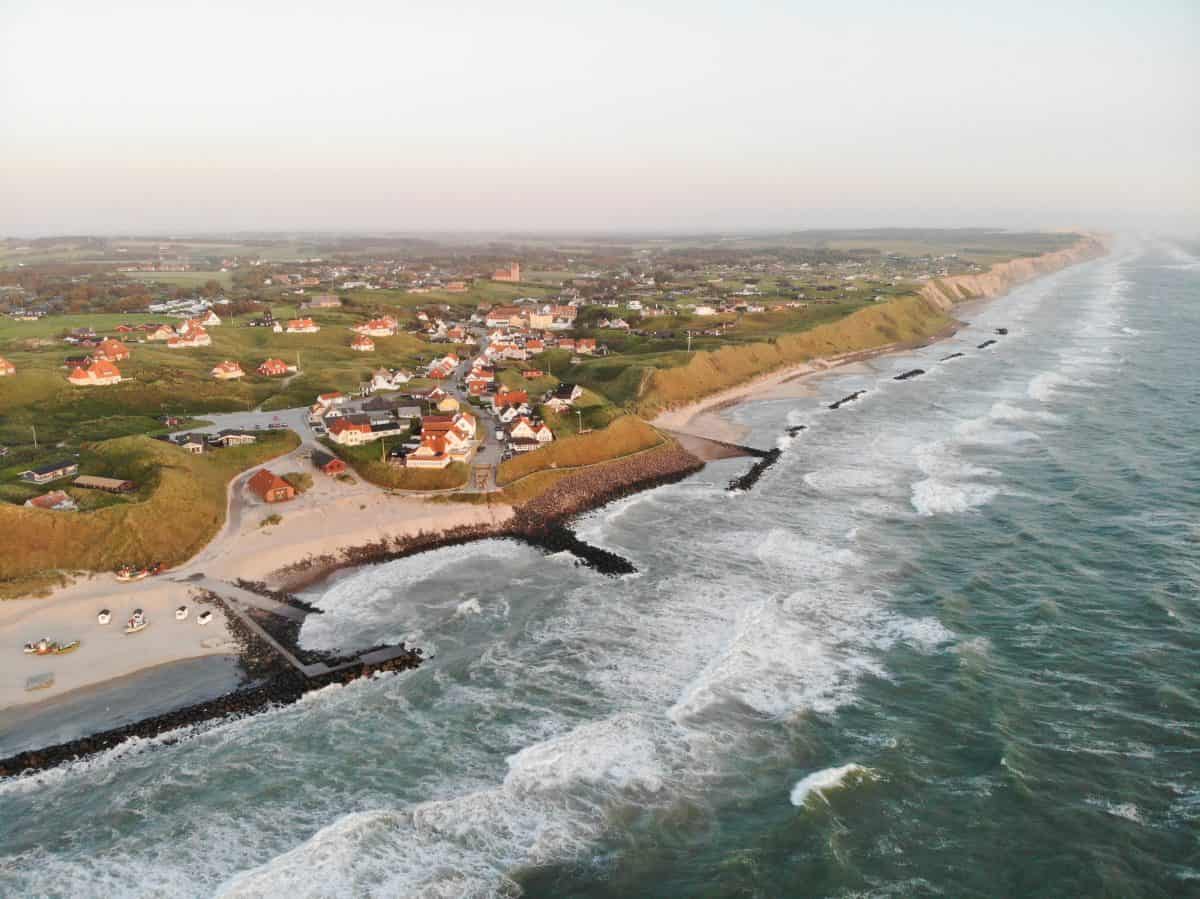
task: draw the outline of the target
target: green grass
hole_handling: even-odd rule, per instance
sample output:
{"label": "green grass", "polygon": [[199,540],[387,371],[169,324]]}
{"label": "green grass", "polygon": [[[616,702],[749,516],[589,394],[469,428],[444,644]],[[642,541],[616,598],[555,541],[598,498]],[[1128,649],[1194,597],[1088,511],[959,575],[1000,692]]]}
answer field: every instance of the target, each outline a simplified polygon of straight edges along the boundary
{"label": "green grass", "polygon": [[147,283],[181,287],[201,287],[209,281],[217,281],[224,289],[229,289],[233,283],[233,277],[231,272],[211,271],[181,271],[179,272],[126,272],[120,273],[126,278]]}
{"label": "green grass", "polygon": [[0,527],[8,536],[8,551],[0,555],[0,593],[11,596],[27,578],[38,579],[57,569],[111,571],[124,562],[143,564],[160,561],[169,567],[182,563],[202,548],[219,530],[225,519],[228,482],[238,473],[297,447],[300,439],[289,430],[263,434],[255,444],[195,456],[169,444],[144,437],[128,437],[87,446],[80,456],[81,471],[132,479],[140,485],[137,495],[88,511],[66,513],[41,511],[0,503]]}
{"label": "green grass", "polygon": [[[408,333],[376,339],[376,353],[362,354],[349,349],[352,334],[347,327],[364,317],[343,311],[315,315],[323,330],[315,334],[275,334],[270,329],[244,327],[237,320],[209,329],[214,346],[197,349],[169,349],[159,342],[135,343],[135,335],[122,335],[133,356],[118,366],[130,381],[110,387],[77,388],[67,383],[63,358],[84,352],[55,339],[64,330],[90,326],[100,335],[113,335],[118,324],[177,320],[145,315],[78,315],[49,317],[33,323],[0,318],[0,354],[18,366],[17,375],[0,380],[0,444],[16,447],[32,443],[31,426],[36,425],[41,442],[49,444],[154,432],[158,428],[155,418],[164,413],[201,415],[206,412],[245,411],[262,405],[267,410],[309,405],[320,392],[355,390],[379,366],[410,368],[444,350]],[[259,377],[254,370],[267,357],[279,357],[294,365],[299,357],[301,372],[291,380]],[[217,382],[209,375],[213,366],[227,358],[240,362],[248,377],[236,382]]]}
{"label": "green grass", "polygon": [[[339,445],[327,440],[323,440],[324,445],[350,465],[360,477],[381,487],[403,490],[449,490],[466,485],[471,470],[466,463],[453,463],[444,469],[412,469],[390,465],[383,459],[380,441],[355,447]],[[387,441],[389,449],[402,441],[398,437]]]}

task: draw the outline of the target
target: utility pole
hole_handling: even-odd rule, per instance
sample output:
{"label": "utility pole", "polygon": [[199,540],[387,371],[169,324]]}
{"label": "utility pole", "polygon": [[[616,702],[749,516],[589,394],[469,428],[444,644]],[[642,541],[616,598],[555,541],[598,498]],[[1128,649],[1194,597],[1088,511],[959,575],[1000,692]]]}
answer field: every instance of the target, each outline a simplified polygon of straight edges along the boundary
{"label": "utility pole", "polygon": [[39,448],[38,447],[38,440],[36,430],[36,426],[31,424],[31,429],[33,436],[33,440],[35,449]]}
{"label": "utility pole", "polygon": [[687,330],[687,351],[691,353],[692,332],[689,330]]}

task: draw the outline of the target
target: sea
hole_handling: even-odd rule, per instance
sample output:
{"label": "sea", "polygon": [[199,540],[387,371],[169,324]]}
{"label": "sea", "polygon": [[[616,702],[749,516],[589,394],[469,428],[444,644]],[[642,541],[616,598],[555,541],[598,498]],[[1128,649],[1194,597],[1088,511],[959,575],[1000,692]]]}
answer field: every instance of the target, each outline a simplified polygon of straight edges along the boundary
{"label": "sea", "polygon": [[[326,613],[308,618],[301,640],[318,649],[407,640],[433,657],[421,669],[319,690],[293,705],[131,742],[89,759],[0,783],[0,894],[5,896],[150,897],[569,896],[573,897],[1200,896],[1200,247],[1147,237],[1128,237],[1107,256],[1032,282],[995,301],[960,308],[969,324],[950,340],[809,380],[812,395],[753,402],[732,411],[751,444],[784,452],[751,490],[726,489],[750,462],[726,459],[681,482],[635,495],[580,518],[579,536],[631,559],[638,572],[614,578],[528,546],[494,539],[344,572],[306,595]],[[861,389],[865,394],[833,411],[828,404]]]}

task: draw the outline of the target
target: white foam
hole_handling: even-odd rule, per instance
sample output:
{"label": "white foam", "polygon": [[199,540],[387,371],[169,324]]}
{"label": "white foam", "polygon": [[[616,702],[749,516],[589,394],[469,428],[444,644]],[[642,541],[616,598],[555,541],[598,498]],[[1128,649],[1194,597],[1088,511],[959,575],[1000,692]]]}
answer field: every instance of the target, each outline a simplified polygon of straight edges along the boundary
{"label": "white foam", "polygon": [[852,763],[841,766],[823,769],[808,775],[796,783],[790,792],[790,802],[797,807],[803,807],[813,795],[828,803],[826,793],[838,788],[851,785],[855,782],[875,777],[874,771],[856,763]]}
{"label": "white foam", "polygon": [[1051,402],[1061,388],[1073,384],[1072,380],[1061,372],[1051,371],[1040,373],[1030,380],[1027,389],[1027,393],[1030,398],[1043,402]]}
{"label": "white foam", "polygon": [[950,484],[932,478],[928,478],[917,482],[913,485],[911,503],[918,514],[925,516],[933,516],[943,514],[960,514],[987,504],[999,493],[995,487],[977,484]]}

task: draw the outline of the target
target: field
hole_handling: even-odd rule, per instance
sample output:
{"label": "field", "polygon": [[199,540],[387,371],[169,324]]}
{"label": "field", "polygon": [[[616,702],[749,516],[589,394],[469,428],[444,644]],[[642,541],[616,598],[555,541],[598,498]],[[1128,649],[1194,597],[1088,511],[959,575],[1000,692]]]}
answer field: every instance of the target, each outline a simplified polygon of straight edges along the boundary
{"label": "field", "polygon": [[13,595],[14,585],[61,568],[68,559],[72,570],[108,571],[124,563],[144,564],[160,561],[171,567],[196,554],[219,530],[225,519],[228,482],[237,474],[298,446],[298,437],[287,431],[263,434],[257,443],[195,456],[169,444],[144,437],[128,437],[91,445],[81,455],[81,472],[129,478],[142,485],[132,500],[119,500],[92,511],[51,512],[0,503],[0,528],[9,535],[20,534],[20,551],[0,554],[0,595]]}
{"label": "field", "polygon": [[[131,351],[131,359],[117,364],[128,381],[110,387],[74,387],[67,382],[63,358],[85,352],[56,339],[57,334],[78,327],[91,327],[99,334],[112,335],[117,324],[175,320],[143,315],[89,315],[55,316],[31,323],[0,318],[0,354],[17,365],[17,375],[0,380],[0,444],[16,449],[32,443],[31,426],[36,426],[42,444],[153,432],[157,416],[167,413],[201,418],[205,412],[250,410],[261,405],[267,410],[309,405],[318,393],[336,390],[353,391],[379,366],[412,368],[450,349],[450,345],[431,345],[408,332],[377,340],[374,354],[351,351],[349,325],[361,320],[363,316],[337,311],[314,316],[324,329],[315,334],[275,334],[268,328],[247,328],[235,321],[208,330],[214,344],[208,348],[168,349],[163,342],[135,343],[131,334],[122,337]],[[271,356],[301,367],[295,377],[274,379],[257,375],[256,366]],[[247,376],[239,381],[219,382],[211,377],[212,366],[224,360],[239,361]]]}
{"label": "field", "polygon": [[[384,460],[383,453],[387,450],[377,442],[357,447],[339,445],[324,439],[324,444],[334,453],[340,457],[364,479],[379,486],[401,490],[432,491],[455,489],[466,484],[470,473],[469,466],[464,463],[453,463],[443,469],[412,469],[390,465]],[[385,441],[389,446],[394,441]]]}
{"label": "field", "polygon": [[164,284],[169,286],[188,287],[197,287],[205,285],[209,281],[216,281],[225,289],[231,288],[233,282],[231,273],[218,271],[181,271],[179,272],[126,272],[122,273],[126,278],[153,284]]}
{"label": "field", "polygon": [[538,450],[517,456],[501,463],[498,482],[507,489],[510,484],[536,472],[590,465],[623,457],[659,445],[664,439],[652,426],[634,416],[627,415],[616,419],[606,429],[557,440]]}

